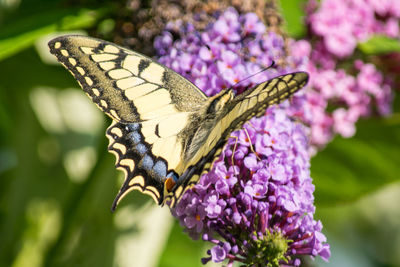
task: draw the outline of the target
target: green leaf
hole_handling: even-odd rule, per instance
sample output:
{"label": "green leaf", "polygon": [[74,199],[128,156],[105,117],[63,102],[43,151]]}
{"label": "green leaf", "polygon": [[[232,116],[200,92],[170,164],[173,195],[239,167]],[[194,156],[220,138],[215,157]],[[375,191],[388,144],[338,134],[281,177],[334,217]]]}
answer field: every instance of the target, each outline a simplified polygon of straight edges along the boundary
{"label": "green leaf", "polygon": [[400,179],[400,114],[396,114],[389,118],[376,119],[372,119],[361,121],[357,124],[357,134],[352,138],[347,139],[340,137],[336,137],[324,150],[320,152],[312,159],[311,168],[311,173],[316,188],[315,193],[316,204],[331,205],[343,202],[353,201],[366,194],[381,188],[385,185]]}
{"label": "green leaf", "polygon": [[65,31],[89,27],[93,26],[98,19],[106,12],[102,9],[97,10],[77,9],[59,9],[57,10],[51,10],[25,18],[21,19],[14,23],[5,26],[0,32],[0,60],[15,54],[24,49],[32,45],[37,38],[56,31]]}
{"label": "green leaf", "polygon": [[201,263],[201,258],[207,256],[205,252],[204,246],[207,245],[202,241],[195,241],[191,240],[187,234],[183,232],[183,228],[179,224],[176,220],[171,232],[168,240],[167,245],[162,254],[159,261],[158,266],[163,267],[183,267],[188,266],[199,267],[203,266]]}
{"label": "green leaf", "polygon": [[[5,78],[0,81],[0,104],[4,103],[0,124],[0,137],[0,153],[3,170],[0,183],[0,266],[12,266],[16,259],[25,259],[27,266],[38,266],[33,263],[39,258],[43,266],[112,266],[115,239],[117,234],[109,208],[117,191],[113,156],[106,151],[107,141],[102,130],[89,136],[68,132],[56,135],[45,131],[39,123],[29,101],[32,88],[40,86],[65,88],[77,86],[76,81],[59,66],[45,65],[38,56],[32,47],[0,62],[0,71]],[[64,170],[63,155],[59,153],[51,163],[43,161],[38,152],[41,142],[50,138],[56,142],[56,146],[46,148],[49,154],[54,147],[60,147],[60,153],[66,152],[63,148],[70,148],[76,144],[83,146],[95,145],[98,149],[97,157],[99,160],[90,177],[83,183],[73,182]],[[30,233],[29,223],[29,209],[34,201],[42,203],[55,204],[57,211],[61,214],[62,222],[59,233],[54,240],[43,243],[39,233]],[[28,245],[40,251],[29,258],[19,253],[29,251],[23,248]],[[36,235],[35,239],[42,247],[34,246],[25,236]],[[44,229],[48,232],[54,229]]]}
{"label": "green leaf", "polygon": [[305,13],[304,12],[304,6],[306,2],[303,0],[280,0],[281,13],[285,21],[285,31],[292,37],[296,38],[300,38],[306,34],[306,28],[304,22]]}
{"label": "green leaf", "polygon": [[371,55],[372,54],[379,54],[395,52],[400,52],[400,40],[381,35],[375,35],[365,42],[361,43],[358,44],[358,47],[363,53]]}

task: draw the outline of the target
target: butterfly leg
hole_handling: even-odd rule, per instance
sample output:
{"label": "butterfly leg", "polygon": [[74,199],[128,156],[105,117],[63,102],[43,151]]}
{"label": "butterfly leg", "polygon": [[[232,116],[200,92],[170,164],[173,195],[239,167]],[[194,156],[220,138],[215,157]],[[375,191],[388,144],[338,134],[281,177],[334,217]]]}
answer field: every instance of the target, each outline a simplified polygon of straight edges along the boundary
{"label": "butterfly leg", "polygon": [[[258,160],[261,160],[258,155],[258,154],[254,149],[253,145],[247,130],[246,128],[243,128],[246,134],[247,138],[249,141],[250,145],[250,149],[256,156]],[[254,127],[249,121],[248,123],[249,125],[254,128]]]}
{"label": "butterfly leg", "polygon": [[235,139],[235,143],[232,151],[231,160],[231,164],[234,165],[234,153],[235,153],[238,141],[238,137],[236,136],[231,136],[228,138],[232,138]]}
{"label": "butterfly leg", "polygon": [[[236,136],[231,136],[228,138],[232,138],[235,139],[235,143],[233,148],[231,158],[231,162],[232,166],[236,165],[234,163],[234,154],[236,150],[238,141],[238,137]],[[236,168],[234,168],[235,175],[239,175],[236,172]]]}

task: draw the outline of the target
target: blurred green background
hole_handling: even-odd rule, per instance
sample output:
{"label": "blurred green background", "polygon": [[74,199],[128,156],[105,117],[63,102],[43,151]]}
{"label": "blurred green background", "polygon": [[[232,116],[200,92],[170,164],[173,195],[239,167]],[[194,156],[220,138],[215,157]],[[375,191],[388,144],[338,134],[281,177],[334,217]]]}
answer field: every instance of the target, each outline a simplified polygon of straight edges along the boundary
{"label": "blurred green background", "polygon": [[[111,203],[122,181],[122,175],[114,169],[114,156],[107,152],[104,131],[110,122],[81,91],[73,78],[48,52],[47,41],[59,34],[72,31],[83,33],[95,30],[105,36],[113,30],[115,16],[124,6],[124,1],[0,0],[0,266],[26,267],[45,266],[161,266],[166,267],[201,266],[200,259],[209,248],[202,243],[190,240],[165,208],[159,208],[146,196],[135,192],[127,196],[115,213],[110,212]],[[316,185],[315,202],[317,209],[316,218],[322,220],[332,251],[332,257],[329,264],[318,259],[310,262],[310,266],[400,266],[400,101],[396,98],[394,116],[382,119],[369,119],[358,123],[356,136],[350,139],[337,138],[312,159],[312,176]],[[301,37],[305,31],[297,4],[302,1],[287,0],[281,2],[288,32],[295,37]],[[380,49],[382,43],[372,43],[372,51]]]}

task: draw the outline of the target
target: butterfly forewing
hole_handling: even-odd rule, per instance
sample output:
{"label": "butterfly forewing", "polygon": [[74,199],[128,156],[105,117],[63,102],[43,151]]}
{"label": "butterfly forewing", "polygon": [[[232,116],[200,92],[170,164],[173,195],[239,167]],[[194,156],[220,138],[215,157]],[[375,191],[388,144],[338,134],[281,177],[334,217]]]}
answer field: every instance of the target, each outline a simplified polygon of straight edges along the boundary
{"label": "butterfly forewing", "polygon": [[251,89],[244,92],[229,103],[227,109],[230,110],[224,118],[228,121],[230,126],[225,131],[227,132],[241,127],[243,123],[255,116],[259,117],[264,114],[267,107],[279,103],[288,98],[303,87],[305,86],[308,80],[308,74],[304,72],[296,72],[277,77],[256,86]]}
{"label": "butterfly forewing", "polygon": [[83,89],[102,110],[116,121],[133,122],[154,118],[154,112],[158,115],[166,115],[176,112],[187,112],[199,110],[207,98],[201,91],[186,79],[164,66],[142,55],[105,41],[83,36],[62,36],[49,42],[50,50],[57,58],[74,76],[78,81]]}

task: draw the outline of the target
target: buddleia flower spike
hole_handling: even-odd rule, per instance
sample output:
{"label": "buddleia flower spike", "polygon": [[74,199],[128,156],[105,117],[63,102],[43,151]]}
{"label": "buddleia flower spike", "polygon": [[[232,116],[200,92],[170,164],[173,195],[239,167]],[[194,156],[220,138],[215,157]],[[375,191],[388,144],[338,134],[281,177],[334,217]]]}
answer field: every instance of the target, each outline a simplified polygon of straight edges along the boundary
{"label": "buddleia flower spike", "polygon": [[[204,264],[211,260],[215,262],[227,261],[230,267],[235,261],[248,266],[299,266],[303,255],[320,256],[327,261],[330,255],[329,247],[323,234],[321,222],[314,220],[313,192],[314,188],[310,175],[310,158],[307,128],[289,117],[287,113],[292,102],[287,101],[259,112],[262,117],[253,119],[229,135],[237,138],[230,138],[222,153],[208,173],[203,175],[197,183],[185,193],[172,212],[192,238],[196,239],[200,238],[213,244],[207,255],[202,260]],[[175,42],[171,42],[172,35],[167,30],[155,43],[156,50],[161,52],[160,61],[191,80],[209,95],[218,95],[221,89],[231,87],[237,82],[270,65],[273,60],[285,54],[284,42],[281,37],[271,32],[267,33],[260,20],[252,13],[240,15],[232,8],[222,13],[204,32],[186,31],[184,28],[173,36],[180,36]],[[251,94],[248,89],[261,80],[293,72],[294,71],[277,67],[252,77],[249,82],[237,88],[238,96]],[[294,103],[304,101],[301,91],[294,96]],[[237,39],[226,39],[227,33],[241,37]],[[220,25],[231,25],[222,32]],[[193,65],[189,69],[187,62]],[[249,53],[242,53],[247,49]]]}

